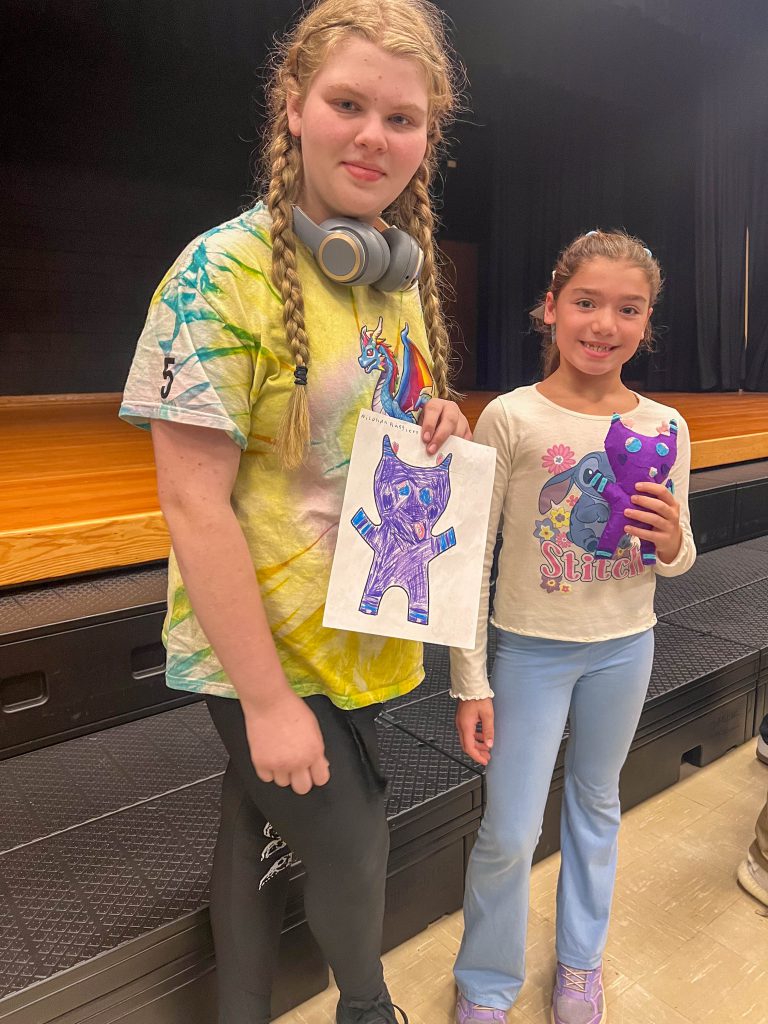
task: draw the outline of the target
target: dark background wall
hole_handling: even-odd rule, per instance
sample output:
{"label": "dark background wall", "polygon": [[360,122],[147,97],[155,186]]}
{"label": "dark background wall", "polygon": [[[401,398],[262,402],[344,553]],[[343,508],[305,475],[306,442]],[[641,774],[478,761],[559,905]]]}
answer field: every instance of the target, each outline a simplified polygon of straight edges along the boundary
{"label": "dark background wall", "polygon": [[[535,378],[538,351],[525,314],[545,286],[555,253],[576,233],[594,226],[623,226],[644,238],[661,259],[669,281],[657,315],[662,342],[656,355],[639,361],[630,372],[643,386],[686,389],[736,387],[746,368],[739,365],[743,238],[747,218],[740,205],[761,173],[753,142],[768,135],[765,111],[746,84],[768,38],[764,5],[748,0],[727,5],[711,0],[586,0],[547,4],[518,0],[446,1],[441,5],[455,22],[454,40],[471,77],[469,105],[458,123],[438,188],[444,247],[458,258],[466,340],[464,387],[506,388]],[[0,290],[0,394],[114,391],[121,389],[151,292],[174,256],[193,235],[234,214],[253,199],[253,163],[261,122],[260,76],[272,38],[296,12],[296,0],[77,0],[6,0],[0,7],[0,32],[11,43],[0,73],[5,105],[0,167],[0,262],[7,287]],[[722,154],[745,150],[758,170],[728,164]],[[476,295],[466,288],[476,272]]]}

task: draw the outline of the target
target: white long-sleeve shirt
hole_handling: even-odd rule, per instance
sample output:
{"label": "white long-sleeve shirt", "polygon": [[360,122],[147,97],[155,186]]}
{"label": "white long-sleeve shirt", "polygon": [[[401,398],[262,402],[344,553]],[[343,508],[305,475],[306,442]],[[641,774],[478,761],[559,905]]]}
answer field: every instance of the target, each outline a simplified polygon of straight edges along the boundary
{"label": "white long-sleeve shirt", "polygon": [[680,575],[691,567],[696,555],[688,511],[690,440],[687,424],[677,410],[638,395],[638,406],[620,419],[646,437],[668,431],[671,418],[677,420],[677,457],[670,475],[681,511],[682,545],[673,562],[642,565],[637,537],[630,544],[626,535],[612,559],[595,559],[592,552],[608,517],[609,506],[588,481],[596,472],[614,478],[605,453],[605,440],[611,421],[611,415],[592,415],[564,409],[542,396],[536,386],[522,387],[493,400],[481,414],[473,439],[497,450],[496,473],[489,522],[475,646],[473,650],[451,649],[452,695],[466,699],[493,697],[486,673],[486,655],[490,573],[498,528],[502,522],[503,545],[500,554],[492,620],[498,628],[525,635],[567,641],[593,642],[631,635],[656,624],[653,606],[656,573],[666,576]]}

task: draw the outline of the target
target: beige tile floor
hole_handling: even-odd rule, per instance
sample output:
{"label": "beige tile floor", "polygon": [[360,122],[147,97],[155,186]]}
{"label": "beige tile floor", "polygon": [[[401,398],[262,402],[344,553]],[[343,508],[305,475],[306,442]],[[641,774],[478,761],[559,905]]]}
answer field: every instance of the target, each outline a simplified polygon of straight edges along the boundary
{"label": "beige tile floor", "polygon": [[[735,868],[754,836],[754,824],[768,788],[768,769],[754,758],[754,740],[704,768],[624,815],[614,909],[605,960],[606,990],[610,1024],[768,1024],[768,913],[736,885]],[[407,1010],[411,1024],[453,1024],[454,991],[451,970],[462,932],[461,912],[443,918],[383,958],[393,1000]],[[559,854],[533,868],[528,943],[528,976],[508,1024],[549,1024],[549,1005],[554,967],[554,913]],[[279,1019],[278,1024],[333,1024],[337,990],[333,987]]]}

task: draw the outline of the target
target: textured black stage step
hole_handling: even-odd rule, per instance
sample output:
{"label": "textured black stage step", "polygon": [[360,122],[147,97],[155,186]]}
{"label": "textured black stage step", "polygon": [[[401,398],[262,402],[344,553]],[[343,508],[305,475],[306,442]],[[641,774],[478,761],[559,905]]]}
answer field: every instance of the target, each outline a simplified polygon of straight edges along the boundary
{"label": "textured black stage step", "polygon": [[479,774],[484,774],[484,767],[471,759],[462,750],[455,726],[456,702],[446,689],[423,700],[385,711],[382,717],[424,743],[443,753],[468,769]]}
{"label": "textured black stage step", "polygon": [[684,608],[665,614],[662,621],[684,627],[696,632],[726,639],[739,643],[752,650],[768,652],[768,579],[762,579]]}
{"label": "textured black stage step", "polygon": [[744,542],[744,547],[754,548],[763,551],[768,551],[768,536],[761,536],[763,537],[754,538]]}
{"label": "textured black stage step", "polygon": [[768,534],[768,459],[756,462],[739,464],[693,473],[691,477],[689,502],[692,526],[698,549],[703,552],[755,537]]}
{"label": "textured black stage step", "polygon": [[166,602],[166,568],[152,567],[0,593],[0,759],[190,702],[198,698],[165,687],[165,653],[160,637]]}
{"label": "textured black stage step", "polygon": [[0,851],[41,839],[51,834],[127,808],[134,804],[220,776],[226,767],[226,755],[206,709],[200,702],[173,711],[44,748],[33,753],[0,762],[0,791],[3,795],[3,812],[0,816]]}
{"label": "textured black stage step", "polygon": [[754,648],[737,641],[691,631],[664,619],[656,627],[656,653],[645,706],[621,776],[622,806],[625,810],[678,782],[683,760],[702,767],[752,736],[760,654]]}
{"label": "textured black stage step", "polygon": [[3,911],[5,948],[0,956],[0,991],[3,995],[44,979],[195,911],[205,900],[218,815],[220,780],[226,759],[204,706],[197,704],[0,762],[0,789],[4,796],[4,813],[0,818],[0,898]]}
{"label": "textured black stage step", "polygon": [[163,565],[137,569],[115,571],[101,575],[0,592],[0,643],[10,643],[141,614],[164,610],[166,606],[167,568]]}
{"label": "textured black stage step", "polygon": [[768,480],[768,460],[763,459],[750,462],[738,463],[720,467],[713,467],[698,471],[694,471],[691,475],[691,490],[706,490],[718,487],[738,484],[745,485],[762,482]]}
{"label": "textured black stage step", "polygon": [[734,591],[748,584],[768,578],[768,537],[759,540],[749,541],[705,553],[698,556],[692,568],[683,575],[669,578],[657,575],[655,604],[656,612],[660,616],[706,601],[716,596]]}
{"label": "textured black stage step", "polygon": [[[42,1024],[68,1013],[67,1020],[122,1020],[124,998],[127,1018],[153,987],[179,1011],[188,985],[197,990],[195,1021],[213,1013],[212,960],[206,902],[225,755],[204,707],[199,703],[0,763],[0,789],[7,798],[7,813],[0,817],[0,995],[0,1021],[9,1024]],[[386,722],[378,726],[383,770],[390,779],[387,809],[391,839],[385,943],[389,949],[461,903],[466,859],[482,813],[480,777]],[[276,990],[276,1011],[283,1012],[327,985],[327,970],[303,920],[300,864],[293,872],[281,973]]]}

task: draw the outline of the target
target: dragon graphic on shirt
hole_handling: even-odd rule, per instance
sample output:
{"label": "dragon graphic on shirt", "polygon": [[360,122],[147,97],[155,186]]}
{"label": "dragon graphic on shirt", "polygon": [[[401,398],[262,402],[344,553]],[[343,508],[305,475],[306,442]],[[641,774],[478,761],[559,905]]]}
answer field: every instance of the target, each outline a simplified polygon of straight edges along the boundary
{"label": "dragon graphic on shirt", "polygon": [[364,324],[360,331],[360,348],[359,365],[368,374],[378,370],[379,375],[374,391],[371,407],[373,411],[383,413],[394,418],[416,423],[419,412],[432,395],[433,380],[426,361],[409,336],[409,326],[407,321],[399,334],[402,344],[402,360],[400,365],[393,350],[383,336],[383,318],[379,317],[375,330],[371,331]]}

